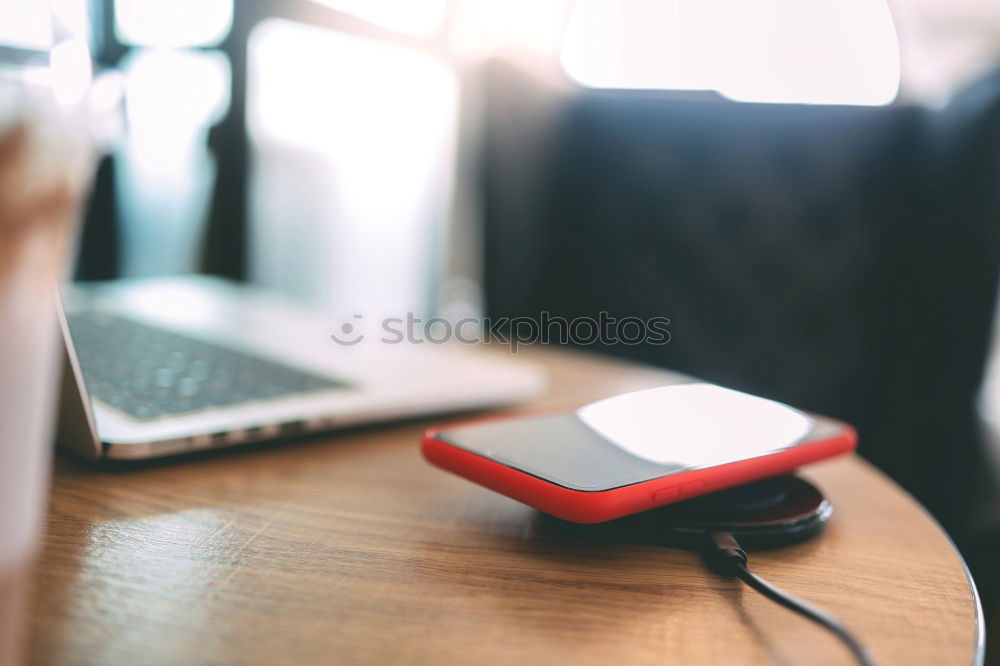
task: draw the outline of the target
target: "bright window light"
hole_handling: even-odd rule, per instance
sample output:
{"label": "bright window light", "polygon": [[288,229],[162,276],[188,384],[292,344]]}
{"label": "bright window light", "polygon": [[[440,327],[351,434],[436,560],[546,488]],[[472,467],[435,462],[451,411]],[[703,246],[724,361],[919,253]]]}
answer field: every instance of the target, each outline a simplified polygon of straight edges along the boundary
{"label": "bright window light", "polygon": [[452,14],[452,45],[461,53],[487,55],[499,51],[537,52],[546,56],[558,52],[565,23],[574,0],[501,0],[466,0],[455,5],[455,10]]}
{"label": "bright window light", "polygon": [[233,13],[233,0],[115,0],[115,22],[117,35],[125,43],[145,46],[176,47],[213,46],[222,41],[231,29]]}
{"label": "bright window light", "polygon": [[247,122],[254,155],[251,183],[252,270],[255,281],[353,313],[379,316],[421,309],[429,292],[431,246],[448,207],[459,88],[454,73],[439,59],[423,51],[332,30],[275,19],[262,21],[252,32],[248,47]]}
{"label": "bright window light", "polygon": [[88,38],[90,33],[90,20],[87,0],[49,0],[49,4],[52,21],[59,29],[79,38]]}
{"label": "bright window light", "polygon": [[200,51],[177,49],[137,49],[124,59],[126,110],[129,129],[114,162],[119,210],[122,214],[122,273],[130,277],[195,271],[203,222],[208,209],[214,166],[206,145],[206,135],[210,126],[228,109],[231,74],[228,59],[220,51]]}
{"label": "bright window light", "polygon": [[58,102],[69,105],[81,100],[87,92],[92,79],[91,56],[86,42],[82,39],[77,38],[63,41],[55,45],[50,52],[50,63],[53,91],[55,97]]}
{"label": "bright window light", "polygon": [[432,32],[440,26],[444,17],[446,6],[446,0],[314,0],[322,4],[397,31],[412,34],[424,34]]}
{"label": "bright window light", "polygon": [[891,103],[899,88],[900,62],[898,42],[887,3],[879,0],[632,0],[580,0],[572,13],[564,39],[561,57],[564,69],[571,78],[587,87],[684,90],[714,90],[734,100],[760,102],[877,105]]}
{"label": "bright window light", "polygon": [[131,130],[134,134],[146,137],[158,146],[153,160],[166,160],[176,146],[178,135],[187,135],[216,121],[225,113],[229,102],[230,74],[229,64],[224,54],[217,51],[202,52],[165,49],[145,49],[137,52],[125,61],[127,114]]}
{"label": "bright window light", "polygon": [[41,50],[46,49],[52,44],[52,32],[48,4],[43,2],[24,2],[24,0],[0,0],[0,44],[7,46],[13,46]]}

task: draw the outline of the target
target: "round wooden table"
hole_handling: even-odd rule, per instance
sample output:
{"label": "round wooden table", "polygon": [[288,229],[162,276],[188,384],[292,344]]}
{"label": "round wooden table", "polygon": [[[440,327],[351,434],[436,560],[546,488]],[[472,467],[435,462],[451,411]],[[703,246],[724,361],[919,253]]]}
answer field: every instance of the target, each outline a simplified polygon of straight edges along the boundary
{"label": "round wooden table", "polygon": [[[534,510],[428,466],[418,455],[418,437],[429,421],[355,431],[323,439],[119,471],[98,471],[61,458],[55,468],[49,520],[37,568],[30,647],[32,664],[158,664],[621,664],[851,664],[850,654],[828,633],[733,581],[708,572],[697,554],[649,544],[600,541],[551,533]],[[836,507],[834,517],[820,538],[784,549],[750,554],[752,568],[770,581],[838,615],[867,644],[880,664],[974,664],[982,660],[982,619],[974,587],[953,545],[918,503],[865,461],[852,456],[810,467],[802,473],[822,486]],[[521,355],[552,370],[552,389],[532,406],[582,401],[672,381],[665,372],[571,352],[535,349]]]}

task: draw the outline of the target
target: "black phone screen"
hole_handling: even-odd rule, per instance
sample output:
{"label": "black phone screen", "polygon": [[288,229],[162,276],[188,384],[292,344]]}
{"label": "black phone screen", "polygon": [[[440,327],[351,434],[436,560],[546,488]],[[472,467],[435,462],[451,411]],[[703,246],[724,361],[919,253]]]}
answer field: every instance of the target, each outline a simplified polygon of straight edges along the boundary
{"label": "black phone screen", "polygon": [[781,403],[706,383],[686,383],[623,394],[586,405],[572,412],[508,419],[451,428],[436,434],[442,441],[567,488],[586,491],[603,491],[694,469],[709,467],[775,453],[809,440],[817,425],[812,417]]}

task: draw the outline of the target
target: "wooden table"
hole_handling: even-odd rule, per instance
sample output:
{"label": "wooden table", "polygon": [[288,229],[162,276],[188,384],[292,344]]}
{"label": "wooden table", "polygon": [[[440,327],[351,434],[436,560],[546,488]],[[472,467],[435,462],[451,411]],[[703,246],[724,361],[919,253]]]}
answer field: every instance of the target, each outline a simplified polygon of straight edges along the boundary
{"label": "wooden table", "polygon": [[[29,656],[37,664],[477,664],[850,664],[849,654],[829,634],[732,581],[707,572],[697,554],[639,543],[612,543],[553,534],[533,510],[428,466],[417,452],[423,422],[368,429],[321,440],[116,472],[96,471],[62,458],[57,462],[44,547],[37,570]],[[751,567],[777,584],[835,613],[859,634],[882,664],[970,664],[981,658],[981,620],[964,565],[943,533],[914,500],[860,458],[851,457],[810,467],[804,474],[822,485],[836,506],[835,516],[821,538],[785,549],[751,554]],[[581,401],[670,381],[663,372],[575,353],[530,349],[524,356],[551,368],[553,385],[539,405]]]}

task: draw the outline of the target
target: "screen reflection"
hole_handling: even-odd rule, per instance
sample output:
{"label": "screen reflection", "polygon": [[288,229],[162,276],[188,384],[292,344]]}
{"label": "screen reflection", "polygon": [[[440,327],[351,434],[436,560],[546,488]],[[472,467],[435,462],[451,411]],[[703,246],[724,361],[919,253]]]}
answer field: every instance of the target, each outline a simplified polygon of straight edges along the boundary
{"label": "screen reflection", "polygon": [[443,441],[560,485],[578,490],[601,491],[689,470],[757,457],[792,447],[806,439],[814,429],[814,420],[801,412],[780,403],[709,384],[695,383],[661,387],[625,394],[589,404],[573,412],[491,422],[449,429],[437,435]]}

